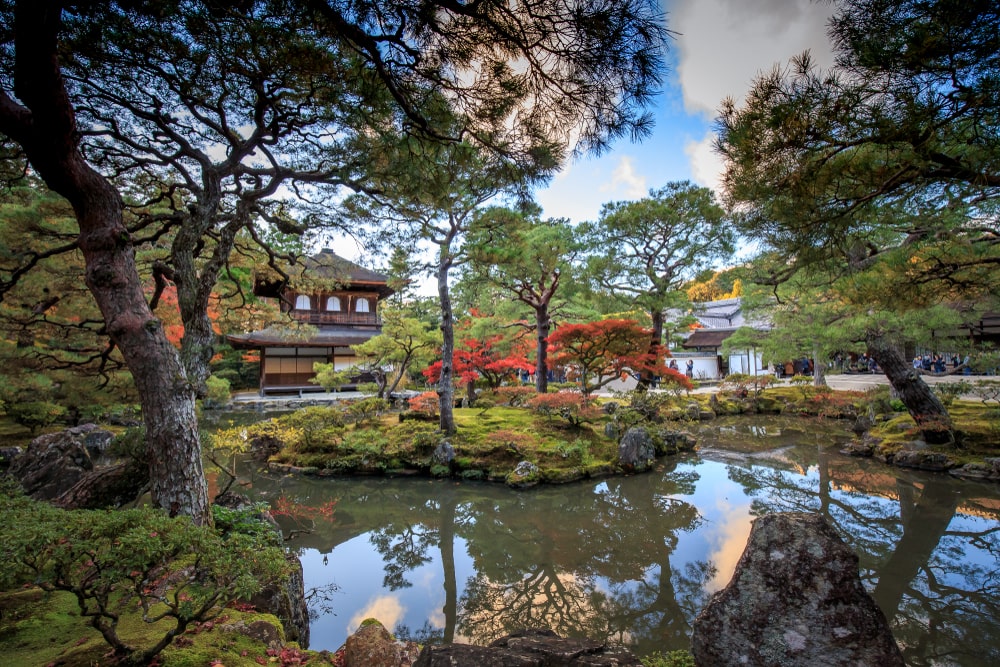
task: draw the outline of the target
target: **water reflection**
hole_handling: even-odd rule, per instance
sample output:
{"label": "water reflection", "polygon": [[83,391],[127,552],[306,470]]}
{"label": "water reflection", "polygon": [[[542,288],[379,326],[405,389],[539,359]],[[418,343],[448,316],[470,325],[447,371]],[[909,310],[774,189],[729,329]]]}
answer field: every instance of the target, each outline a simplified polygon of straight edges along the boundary
{"label": "water reflection", "polygon": [[366,616],[375,616],[398,633],[422,640],[487,642],[520,627],[542,625],[568,635],[584,635],[629,643],[638,653],[687,647],[691,621],[713,591],[726,584],[745,544],[751,519],[767,512],[821,511],[859,554],[863,580],[890,619],[909,665],[1000,665],[1000,633],[996,626],[1000,596],[1000,491],[995,486],[955,481],[945,476],[910,473],[838,455],[836,441],[846,437],[838,427],[820,421],[805,428],[771,420],[744,431],[725,423],[739,456],[702,434],[702,451],[696,456],[666,461],[652,474],[515,493],[495,485],[422,480],[255,478],[251,492],[283,507],[279,520],[286,530],[311,528],[296,539],[306,568],[307,587],[335,582],[341,589],[333,601],[337,613],[320,618],[313,624],[313,648],[336,649]]}

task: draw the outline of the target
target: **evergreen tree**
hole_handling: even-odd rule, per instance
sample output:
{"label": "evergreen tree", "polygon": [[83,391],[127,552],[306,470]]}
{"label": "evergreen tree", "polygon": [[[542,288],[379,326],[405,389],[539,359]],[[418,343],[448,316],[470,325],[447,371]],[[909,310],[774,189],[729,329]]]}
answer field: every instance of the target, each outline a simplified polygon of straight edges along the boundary
{"label": "evergreen tree", "polygon": [[[639,201],[604,204],[598,222],[586,224],[581,231],[588,246],[588,273],[599,287],[643,309],[652,323],[649,353],[656,355],[655,349],[663,344],[665,316],[668,309],[682,307],[688,302],[683,286],[697,276],[699,272],[729,258],[733,251],[734,235],[729,221],[710,189],[683,182],[675,182],[650,192],[650,196]],[[642,377],[643,386],[648,386],[653,377],[648,373]]]}
{"label": "evergreen tree", "polygon": [[[768,281],[777,285],[806,267],[821,266],[813,275],[829,275],[830,270],[857,284],[855,307],[891,313],[923,308],[929,304],[977,300],[997,290],[1000,259],[996,210],[1000,186],[1000,78],[1000,17],[994,3],[941,0],[841,0],[829,30],[837,53],[836,65],[828,72],[817,71],[807,53],[794,59],[787,70],[778,68],[755,81],[742,108],[728,100],[719,121],[719,150],[727,161],[725,180],[727,203],[742,210],[742,229],[786,260]],[[882,318],[874,317],[865,333],[866,346],[928,437],[949,439],[951,423],[946,410],[901,354],[901,338]]]}

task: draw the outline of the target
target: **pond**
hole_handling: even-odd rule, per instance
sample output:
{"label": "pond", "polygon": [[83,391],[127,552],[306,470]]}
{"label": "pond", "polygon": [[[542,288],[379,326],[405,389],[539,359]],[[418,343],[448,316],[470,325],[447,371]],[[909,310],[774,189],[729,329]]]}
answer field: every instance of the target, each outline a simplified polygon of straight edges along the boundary
{"label": "pond", "polygon": [[779,511],[820,511],[859,555],[863,581],[889,619],[908,665],[997,665],[1000,655],[1000,487],[893,468],[873,461],[848,458],[837,452],[848,436],[843,423],[746,417],[716,420],[700,427],[698,453],[661,460],[653,473],[516,492],[499,485],[446,480],[363,478],[322,479],[251,474],[245,482],[252,497],[270,501],[286,534],[292,532],[303,563],[307,589],[332,585],[328,610],[313,621],[311,648],[336,650],[366,617],[375,617],[398,635],[422,641],[459,641],[484,644],[523,626],[546,626],[563,635],[581,635],[628,644],[637,654],[687,648],[693,619],[711,595],[728,582],[756,516]]}

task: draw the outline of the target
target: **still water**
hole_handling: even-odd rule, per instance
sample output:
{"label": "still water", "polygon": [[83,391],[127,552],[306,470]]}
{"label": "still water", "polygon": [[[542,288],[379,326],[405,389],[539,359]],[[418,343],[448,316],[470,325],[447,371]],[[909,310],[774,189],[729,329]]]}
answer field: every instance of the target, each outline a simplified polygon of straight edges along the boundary
{"label": "still water", "polygon": [[313,621],[311,648],[336,650],[366,617],[376,617],[395,634],[423,641],[460,641],[484,644],[523,626],[546,626],[563,635],[583,635],[628,644],[637,654],[687,648],[692,621],[712,593],[726,584],[743,549],[754,517],[778,511],[820,511],[860,556],[861,578],[889,619],[909,665],[1000,665],[1000,485],[955,481],[946,475],[916,473],[839,455],[839,444],[848,437],[841,423],[740,418],[712,422],[699,433],[700,450],[694,455],[664,459],[653,473],[516,492],[499,485],[466,482],[371,478],[318,479],[254,474],[248,481],[250,495],[271,502],[286,533],[297,531],[291,544],[299,549],[308,589],[333,585],[328,610]]}

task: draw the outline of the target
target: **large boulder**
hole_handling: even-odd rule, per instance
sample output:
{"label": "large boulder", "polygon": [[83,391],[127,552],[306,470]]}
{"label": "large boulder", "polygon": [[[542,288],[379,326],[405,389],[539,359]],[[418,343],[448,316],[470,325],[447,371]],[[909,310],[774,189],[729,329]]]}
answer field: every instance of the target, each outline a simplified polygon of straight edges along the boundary
{"label": "large boulder", "polygon": [[403,642],[395,640],[381,623],[373,619],[367,619],[358,630],[347,639],[344,649],[344,663],[352,667],[410,667],[420,654],[420,648],[415,642]]}
{"label": "large boulder", "polygon": [[85,442],[88,431],[79,426],[59,432],[41,435],[33,440],[24,452],[12,461],[8,472],[19,481],[25,493],[38,500],[54,500],[72,487],[88,472],[94,469],[94,464]]}
{"label": "large boulder", "polygon": [[618,454],[618,463],[625,472],[641,472],[649,469],[654,463],[656,454],[655,447],[649,432],[644,427],[631,427],[624,435],[619,443]]}
{"label": "large boulder", "polygon": [[[303,570],[301,562],[296,554],[289,552],[284,555],[289,567],[289,573],[286,578],[264,587],[249,599],[245,601],[260,611],[274,615],[281,621],[284,636],[287,640],[298,642],[301,647],[308,648],[310,637],[309,612],[305,595]],[[234,510],[245,510],[254,507],[249,498],[241,494],[227,491],[215,498],[215,504]],[[280,527],[268,511],[256,513],[255,518],[269,525],[280,535]]]}
{"label": "large boulder", "polygon": [[864,589],[858,574],[858,558],[819,514],[785,513],[765,516],[754,521],[748,544],[727,587],[714,595],[693,625],[692,650],[698,667],[769,667],[777,664],[785,667],[854,666],[905,667],[884,615]]}
{"label": "large boulder", "polygon": [[413,667],[629,667],[642,665],[640,661],[625,648],[609,647],[602,643],[587,639],[562,638],[548,630],[526,630],[500,639],[486,647],[463,644],[426,645]]}

